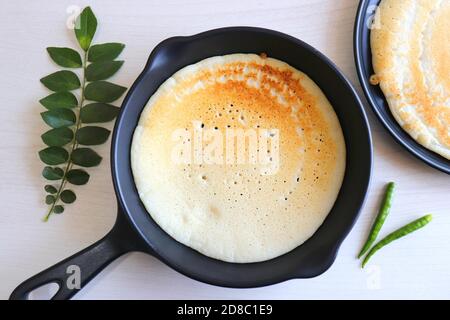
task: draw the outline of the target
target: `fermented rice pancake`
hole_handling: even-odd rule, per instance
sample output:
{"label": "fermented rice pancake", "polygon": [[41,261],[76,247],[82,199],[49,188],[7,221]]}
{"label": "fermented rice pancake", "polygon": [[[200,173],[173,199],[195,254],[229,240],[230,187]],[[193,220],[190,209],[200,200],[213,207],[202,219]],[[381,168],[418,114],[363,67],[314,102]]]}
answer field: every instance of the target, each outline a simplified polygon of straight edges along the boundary
{"label": "fermented rice pancake", "polygon": [[[245,263],[267,260],[289,252],[311,237],[323,222],[333,205],[340,189],[345,169],[345,143],[338,119],[330,103],[316,84],[306,75],[281,61],[253,54],[233,54],[209,58],[184,68],[165,81],[149,100],[142,113],[132,141],[131,156],[132,170],[139,195],[148,212],[160,227],[175,239],[207,256],[230,262]],[[232,147],[227,139],[216,139],[229,133],[245,132],[244,143],[240,145],[247,157],[238,161],[239,146],[237,135]],[[252,141],[252,132],[258,137],[256,148]],[[209,158],[207,148],[216,150]]]}
{"label": "fermented rice pancake", "polygon": [[402,128],[420,144],[450,160],[450,0],[382,0],[376,14],[375,23],[371,32],[371,43],[375,75],[374,80],[379,83],[393,115]]}

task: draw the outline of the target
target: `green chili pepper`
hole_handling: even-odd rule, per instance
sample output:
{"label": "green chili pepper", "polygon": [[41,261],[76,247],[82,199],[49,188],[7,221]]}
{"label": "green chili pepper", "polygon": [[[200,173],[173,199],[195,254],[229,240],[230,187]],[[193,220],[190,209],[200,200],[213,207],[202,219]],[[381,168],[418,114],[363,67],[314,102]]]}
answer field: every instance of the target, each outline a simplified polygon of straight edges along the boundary
{"label": "green chili pepper", "polygon": [[408,224],[393,232],[380,241],[374,246],[372,248],[369,252],[364,259],[362,263],[362,269],[368,261],[377,251],[391,242],[407,235],[423,227],[429,223],[432,219],[432,215],[426,215]]}
{"label": "green chili pepper", "polygon": [[390,182],[387,186],[384,199],[382,205],[376,218],[373,224],[370,232],[365,244],[359,253],[358,258],[360,258],[368,251],[370,247],[375,241],[379,232],[381,229],[389,213],[391,207],[394,190],[395,186],[394,182]]}

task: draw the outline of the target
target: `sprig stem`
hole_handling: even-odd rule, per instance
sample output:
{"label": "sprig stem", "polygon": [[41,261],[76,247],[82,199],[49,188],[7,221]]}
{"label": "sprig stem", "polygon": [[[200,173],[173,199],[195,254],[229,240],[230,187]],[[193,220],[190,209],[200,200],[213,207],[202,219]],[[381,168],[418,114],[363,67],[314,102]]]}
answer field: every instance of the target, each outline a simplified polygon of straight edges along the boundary
{"label": "sprig stem", "polygon": [[75,125],[75,129],[74,136],[71,147],[69,153],[69,157],[64,170],[64,173],[59,186],[56,193],[55,198],[46,215],[44,216],[43,221],[46,223],[53,212],[54,208],[60,199],[60,195],[64,188],[67,182],[67,177],[66,179],[67,174],[70,170],[72,168],[73,164],[71,157],[72,153],[76,148],[78,144],[76,137],[78,131],[81,127],[81,121],[80,112],[85,100],[84,94],[86,82],[86,76],[87,58],[88,50],[86,50],[83,57],[82,64],[82,74],[81,91],[80,100],[77,106],[78,111],[76,124]]}

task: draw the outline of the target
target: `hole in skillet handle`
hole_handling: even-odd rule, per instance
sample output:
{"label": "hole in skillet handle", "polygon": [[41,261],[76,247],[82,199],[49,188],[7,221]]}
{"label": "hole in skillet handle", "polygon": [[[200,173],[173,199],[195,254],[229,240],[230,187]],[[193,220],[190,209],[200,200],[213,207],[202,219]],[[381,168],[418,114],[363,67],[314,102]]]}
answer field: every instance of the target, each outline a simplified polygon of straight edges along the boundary
{"label": "hole in skillet handle", "polygon": [[39,287],[31,291],[28,295],[28,300],[50,300],[59,291],[60,287],[60,285],[54,282],[53,282],[46,284]]}
{"label": "hole in skillet handle", "polygon": [[[142,241],[123,215],[120,209],[114,226],[109,233],[97,242],[77,253],[30,278],[19,285],[11,294],[10,300],[18,300],[43,299],[42,295],[36,294],[47,288],[46,297],[53,300],[66,300],[72,297],[101,271],[114,260],[124,254],[133,251],[149,251],[144,246]],[[54,289],[57,284],[57,290]]]}

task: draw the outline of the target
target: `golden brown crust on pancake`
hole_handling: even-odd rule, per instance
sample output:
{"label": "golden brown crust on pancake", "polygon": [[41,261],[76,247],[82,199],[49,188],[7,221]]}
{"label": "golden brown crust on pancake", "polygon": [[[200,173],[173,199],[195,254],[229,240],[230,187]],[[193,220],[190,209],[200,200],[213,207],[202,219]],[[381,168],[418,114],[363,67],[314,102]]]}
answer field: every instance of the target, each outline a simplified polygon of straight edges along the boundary
{"label": "golden brown crust on pancake", "polygon": [[[345,165],[345,147],[340,126],[330,104],[319,88],[304,74],[280,61],[255,55],[236,54],[227,56],[210,58],[182,69],[165,82],[150,100],[141,117],[133,139],[131,158],[134,177],[141,198],[147,209],[160,226],[177,240],[209,256],[232,262],[254,262],[273,258],[294,248],[310,237],[324,220],[335,200],[341,184]],[[280,168],[273,174],[263,174],[264,166],[260,164],[174,164],[171,158],[174,144],[170,137],[175,129],[191,130],[193,119],[203,124],[204,129],[216,129],[223,132],[229,129],[278,129],[280,139]]]}
{"label": "golden brown crust on pancake", "polygon": [[450,0],[383,0],[377,11],[377,16],[379,25],[375,25],[371,32],[371,43],[373,59],[373,65],[376,75],[380,81],[380,86],[388,101],[391,112],[402,127],[406,131],[422,145],[450,160]]}

